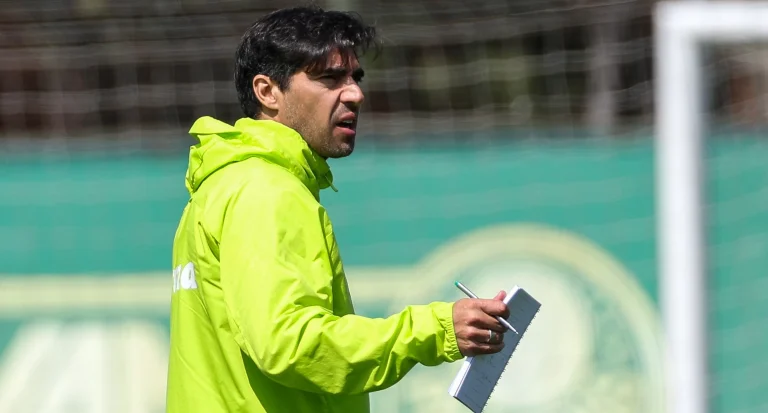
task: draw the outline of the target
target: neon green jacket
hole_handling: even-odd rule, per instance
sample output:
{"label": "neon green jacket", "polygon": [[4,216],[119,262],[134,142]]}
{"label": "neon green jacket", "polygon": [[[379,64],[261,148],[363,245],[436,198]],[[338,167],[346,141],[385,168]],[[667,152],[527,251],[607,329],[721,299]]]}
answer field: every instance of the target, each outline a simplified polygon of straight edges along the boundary
{"label": "neon green jacket", "polygon": [[411,306],[385,319],[373,319],[355,315],[330,219],[319,201],[319,191],[332,185],[333,177],[325,160],[318,156],[295,131],[277,122],[242,118],[232,126],[205,116],[194,123],[189,133],[201,141],[191,148],[186,183],[191,196],[183,212],[173,245],[173,290],[171,302],[171,332],[167,394],[167,413],[259,412],[369,412],[368,393],[394,385],[416,364],[433,365],[461,359],[453,328],[452,303],[440,302]]}

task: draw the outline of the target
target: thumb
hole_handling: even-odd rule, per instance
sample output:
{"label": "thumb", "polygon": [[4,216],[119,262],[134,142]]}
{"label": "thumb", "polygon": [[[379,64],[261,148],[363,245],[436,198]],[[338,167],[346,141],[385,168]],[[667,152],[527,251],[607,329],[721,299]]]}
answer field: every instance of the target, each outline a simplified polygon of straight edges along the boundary
{"label": "thumb", "polygon": [[496,300],[503,301],[506,295],[506,292],[502,290],[492,299]]}

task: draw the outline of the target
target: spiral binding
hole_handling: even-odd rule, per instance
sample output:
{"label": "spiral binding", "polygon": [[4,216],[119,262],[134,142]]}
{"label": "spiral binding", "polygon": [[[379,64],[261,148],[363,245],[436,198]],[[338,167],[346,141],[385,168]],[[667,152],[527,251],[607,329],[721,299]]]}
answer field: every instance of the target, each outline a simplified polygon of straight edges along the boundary
{"label": "spiral binding", "polygon": [[[526,333],[536,318],[540,310],[540,306],[539,306],[528,324],[528,325],[524,331],[520,332],[520,336],[516,350],[518,349],[522,343]],[[481,413],[484,411],[493,395],[497,386],[498,386],[498,380],[492,388],[489,396],[482,408]],[[501,375],[500,373],[500,378],[504,376],[508,366],[507,363],[502,370]]]}

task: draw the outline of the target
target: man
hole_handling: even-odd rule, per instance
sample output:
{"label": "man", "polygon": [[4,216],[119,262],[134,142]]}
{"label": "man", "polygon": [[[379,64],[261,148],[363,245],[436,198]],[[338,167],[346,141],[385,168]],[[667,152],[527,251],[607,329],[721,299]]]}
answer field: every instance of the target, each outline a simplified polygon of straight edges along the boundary
{"label": "man", "polygon": [[183,214],[173,244],[174,285],[171,310],[171,341],[167,401],[168,412],[369,412],[368,393],[392,386],[418,363],[431,366],[472,355],[498,352],[503,346],[500,339],[503,329],[493,316],[509,316],[501,292],[494,300],[462,299],[455,303],[438,302],[410,307],[385,319],[364,318],[355,314],[330,219],[319,201],[319,191],[332,185],[333,177],[326,161],[353,153],[359,111],[364,97],[359,85],[364,74],[357,57],[376,44],[375,30],[348,14],[312,8],[278,10],[255,23],[245,34],[237,51],[236,86],[245,117],[232,126],[208,117],[198,119],[189,132],[201,142],[191,148],[186,184],[191,196]]}

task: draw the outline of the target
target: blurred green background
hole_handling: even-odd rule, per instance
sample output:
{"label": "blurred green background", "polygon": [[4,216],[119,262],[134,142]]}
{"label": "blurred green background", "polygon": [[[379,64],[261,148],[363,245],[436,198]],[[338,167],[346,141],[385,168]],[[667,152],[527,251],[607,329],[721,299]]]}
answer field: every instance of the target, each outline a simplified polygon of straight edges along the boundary
{"label": "blurred green background", "polygon": [[[542,143],[538,141],[505,142],[479,148],[464,144],[426,145],[409,149],[380,149],[364,143],[351,158],[331,161],[339,193],[328,190],[320,195],[333,220],[353,292],[364,280],[366,268],[404,268],[416,265],[439,247],[466,233],[500,224],[535,223],[580,235],[623,265],[651,304],[657,300],[656,244],[653,148],[649,139],[617,141],[568,139]],[[183,180],[186,164],[186,152],[169,157],[140,154],[109,156],[72,155],[65,158],[42,156],[5,158],[0,171],[0,246],[4,276],[24,280],[75,275],[102,278],[141,274],[155,281],[145,289],[171,288],[170,253],[175,226],[187,198]],[[768,313],[768,301],[762,299],[766,279],[768,236],[768,170],[763,163],[768,155],[768,144],[756,136],[711,140],[706,157],[708,170],[707,255],[712,270],[710,283],[713,392],[717,412],[754,411],[768,402],[762,368],[767,366],[768,331],[760,326]],[[1,323],[0,350],[19,327],[57,314],[70,320],[136,317],[167,323],[161,304],[86,311],[60,308],[51,314],[31,306],[27,317],[22,307]],[[371,316],[386,316],[395,311],[398,291],[380,290],[378,300],[359,302],[358,311]],[[460,298],[443,286],[435,286],[434,294],[424,291],[429,300]],[[118,298],[130,292],[117,289],[107,292]],[[40,294],[67,294],[48,289]]]}
{"label": "blurred green background", "polygon": [[[410,304],[463,298],[452,282],[459,278],[482,296],[520,284],[542,301],[542,310],[516,352],[486,412],[495,413],[659,412],[671,386],[665,382],[657,252],[656,191],[655,138],[654,0],[563,2],[551,0],[484,1],[426,0],[318,0],[326,9],[355,10],[379,30],[385,46],[378,60],[364,59],[366,97],[355,155],[331,163],[339,192],[324,191],[321,197],[332,218],[358,313],[383,318]],[[0,18],[0,413],[155,413],[164,411],[172,239],[187,196],[184,180],[190,137],[185,133],[196,118],[208,115],[232,124],[241,114],[232,79],[236,42],[253,20],[274,9],[304,2],[227,0],[31,0],[5,3]],[[768,46],[751,43],[709,46],[704,54],[705,147],[705,251],[708,267],[710,398],[714,413],[768,412],[768,299],[768,162]],[[446,393],[460,362],[433,368],[417,367],[399,385],[372,396],[374,413],[466,411]]]}

